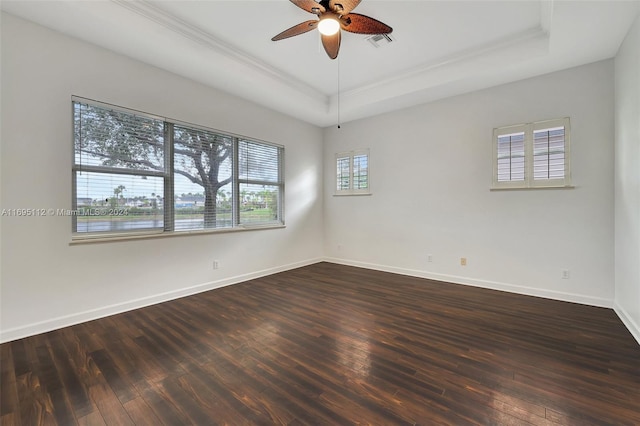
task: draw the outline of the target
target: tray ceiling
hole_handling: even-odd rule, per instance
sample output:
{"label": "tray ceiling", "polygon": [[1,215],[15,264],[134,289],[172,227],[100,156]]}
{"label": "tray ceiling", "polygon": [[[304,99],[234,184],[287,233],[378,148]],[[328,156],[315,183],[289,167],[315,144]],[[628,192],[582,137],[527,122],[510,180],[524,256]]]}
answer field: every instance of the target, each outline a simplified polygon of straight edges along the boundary
{"label": "tray ceiling", "polygon": [[285,29],[314,17],[285,0],[132,1],[126,0],[73,1],[5,1],[1,5],[4,11],[249,100],[322,127],[338,122],[338,92],[341,122],[345,122],[496,85],[613,57],[640,9],[640,1],[393,1],[363,0],[355,11],[383,21],[393,27],[392,42],[376,48],[364,35],[344,33],[338,60],[330,60],[322,48],[316,31],[273,43],[270,38]]}

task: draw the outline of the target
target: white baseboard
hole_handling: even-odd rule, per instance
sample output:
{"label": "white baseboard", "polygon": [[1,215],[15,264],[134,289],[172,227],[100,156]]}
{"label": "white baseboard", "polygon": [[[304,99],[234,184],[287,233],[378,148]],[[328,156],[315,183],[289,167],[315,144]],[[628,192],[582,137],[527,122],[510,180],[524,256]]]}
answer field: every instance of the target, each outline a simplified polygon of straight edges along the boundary
{"label": "white baseboard", "polygon": [[614,310],[620,319],[624,324],[638,343],[640,345],[640,326],[634,322],[631,316],[627,313],[625,309],[620,306],[616,301],[614,304]]}
{"label": "white baseboard", "polygon": [[44,321],[10,329],[0,331],[0,343],[2,343],[43,333],[93,320],[168,301],[223,287],[305,266],[324,261],[320,258],[317,258],[253,272],[193,286],[129,301],[63,316]]}
{"label": "white baseboard", "polygon": [[534,288],[485,280],[481,280],[465,277],[396,267],[343,259],[333,258],[325,258],[324,261],[338,264],[394,273],[439,281],[503,291],[531,296],[576,303],[593,306],[611,308],[613,307],[613,301],[608,299],[594,297]]}
{"label": "white baseboard", "polygon": [[10,329],[0,331],[0,343],[2,343],[43,333],[85,322],[172,300],[285,271],[317,263],[323,261],[410,276],[491,289],[600,307],[613,308],[617,314],[636,340],[640,343],[640,329],[622,307],[611,300],[569,293],[558,292],[484,280],[479,280],[466,277],[435,273],[337,258],[317,258],[244,274],[198,285],[116,304],[63,316],[44,321]]}

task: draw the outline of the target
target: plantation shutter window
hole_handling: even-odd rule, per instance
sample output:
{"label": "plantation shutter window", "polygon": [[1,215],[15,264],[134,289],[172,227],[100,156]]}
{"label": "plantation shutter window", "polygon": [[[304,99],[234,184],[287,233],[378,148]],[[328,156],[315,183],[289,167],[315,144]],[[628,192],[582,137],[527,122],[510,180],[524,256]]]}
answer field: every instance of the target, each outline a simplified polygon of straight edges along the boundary
{"label": "plantation shutter window", "polygon": [[353,159],[353,190],[368,190],[368,155],[360,153],[361,154],[354,154]]}
{"label": "plantation shutter window", "polygon": [[493,189],[520,188],[570,187],[571,183],[570,162],[570,125],[569,118],[564,118],[493,129]]}
{"label": "plantation shutter window", "polygon": [[336,190],[335,195],[349,195],[370,194],[370,185],[369,150],[354,151],[339,153],[335,155],[336,175]]}
{"label": "plantation shutter window", "polygon": [[532,172],[533,180],[533,185],[540,185],[544,186],[552,184],[559,186],[570,185],[570,166],[569,149],[570,133],[569,118],[565,119],[536,123],[532,124],[533,139],[533,168]]}
{"label": "plantation shutter window", "polygon": [[350,172],[351,170],[350,165],[351,157],[349,156],[339,155],[336,161],[337,176],[336,180],[337,184],[336,191],[348,191],[351,187],[351,177]]}
{"label": "plantation shutter window", "polygon": [[497,136],[497,162],[498,160],[497,176],[498,182],[524,181],[525,177],[525,133],[523,132],[509,134]]}

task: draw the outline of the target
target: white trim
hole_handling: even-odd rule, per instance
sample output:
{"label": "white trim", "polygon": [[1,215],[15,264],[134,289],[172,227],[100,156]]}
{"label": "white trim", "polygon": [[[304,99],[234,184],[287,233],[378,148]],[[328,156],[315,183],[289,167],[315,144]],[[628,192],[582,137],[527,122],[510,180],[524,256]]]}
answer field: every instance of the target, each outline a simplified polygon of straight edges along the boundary
{"label": "white trim", "polygon": [[247,224],[225,228],[204,229],[184,230],[167,232],[163,231],[132,233],[108,234],[107,235],[95,234],[82,235],[81,237],[72,236],[72,240],[69,242],[69,246],[96,243],[105,243],[158,238],[169,238],[185,236],[219,234],[226,233],[261,230],[269,230],[286,228],[286,225],[274,222],[275,223],[264,223],[255,225]]}
{"label": "white trim", "polygon": [[640,345],[640,328],[620,305],[612,300],[556,291],[536,289],[529,287],[459,276],[434,273],[423,271],[337,258],[316,258],[240,275],[138,299],[80,312],[5,330],[0,332],[0,344],[74,325],[157,304],[266,276],[322,262],[326,262],[434,280],[446,283],[452,283],[503,291],[519,294],[613,309],[620,319]]}
{"label": "white trim", "polygon": [[640,345],[640,325],[636,324],[632,318],[625,310],[625,309],[616,302],[614,302],[614,310],[620,319],[635,339]]}
{"label": "white trim", "polygon": [[258,58],[243,52],[219,38],[201,28],[195,26],[166,11],[149,1],[110,0],[115,4],[131,11],[179,35],[200,45],[234,62],[242,65],[272,80],[285,85],[319,103],[329,106],[329,97],[320,91],[315,89],[292,74],[286,73],[279,69],[274,67]]}
{"label": "white trim", "polygon": [[0,331],[0,344],[74,325],[149,306],[223,287],[274,274],[310,265],[323,261],[323,258],[316,258],[239,275],[167,292],[124,302],[62,316],[5,330]]}
{"label": "white trim", "polygon": [[435,273],[424,271],[370,263],[345,259],[333,258],[325,258],[324,261],[343,265],[358,267],[416,277],[429,279],[446,283],[451,283],[502,291],[519,294],[575,303],[599,307],[609,308],[613,308],[613,300],[570,293],[539,289],[520,285],[485,280],[481,280],[468,277]]}

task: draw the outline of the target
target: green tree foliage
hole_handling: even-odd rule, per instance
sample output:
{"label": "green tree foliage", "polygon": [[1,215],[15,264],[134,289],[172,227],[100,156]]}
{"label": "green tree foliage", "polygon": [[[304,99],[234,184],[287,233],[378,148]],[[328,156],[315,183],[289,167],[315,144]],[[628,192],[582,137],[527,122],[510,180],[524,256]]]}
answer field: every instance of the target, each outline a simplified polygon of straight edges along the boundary
{"label": "green tree foliage", "polygon": [[[164,154],[164,142],[165,126],[163,121],[87,105],[82,105],[76,108],[75,145],[76,163],[127,169],[165,171]],[[232,181],[230,159],[233,150],[231,137],[176,125],[174,129],[174,173],[184,176],[191,182],[202,187],[205,195],[204,224],[206,228],[216,227],[217,205],[217,197],[220,189]],[[122,188],[115,188],[114,198],[122,197]]]}
{"label": "green tree foliage", "polygon": [[233,142],[231,137],[210,132],[185,127],[175,126],[174,141],[174,171],[184,176],[193,183],[203,187],[205,196],[204,221],[205,228],[215,227],[217,219],[217,198],[221,189],[232,181],[231,164],[230,157],[233,151]]}

